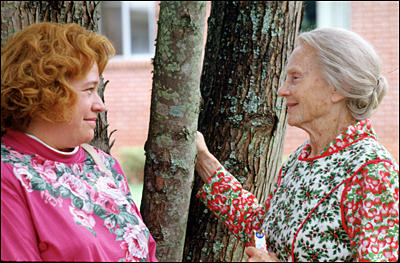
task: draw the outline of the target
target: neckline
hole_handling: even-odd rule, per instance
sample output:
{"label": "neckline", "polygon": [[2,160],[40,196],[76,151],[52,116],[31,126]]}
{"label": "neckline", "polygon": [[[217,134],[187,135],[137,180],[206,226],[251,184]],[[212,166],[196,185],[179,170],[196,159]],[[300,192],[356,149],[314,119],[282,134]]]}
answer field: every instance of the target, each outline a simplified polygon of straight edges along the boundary
{"label": "neckline", "polygon": [[344,149],[354,143],[366,138],[377,140],[376,135],[372,127],[369,119],[364,119],[357,122],[349,126],[325,147],[325,149],[317,156],[309,158],[311,145],[309,140],[302,145],[298,160],[303,161],[311,161],[322,158],[326,157]]}
{"label": "neckline", "polygon": [[79,149],[79,146],[77,146],[72,150],[74,151],[68,152],[58,150],[47,144],[35,136],[27,133],[24,134],[31,138],[37,141],[46,147],[55,152],[59,154],[65,155],[67,156],[71,156],[75,154],[76,154]]}

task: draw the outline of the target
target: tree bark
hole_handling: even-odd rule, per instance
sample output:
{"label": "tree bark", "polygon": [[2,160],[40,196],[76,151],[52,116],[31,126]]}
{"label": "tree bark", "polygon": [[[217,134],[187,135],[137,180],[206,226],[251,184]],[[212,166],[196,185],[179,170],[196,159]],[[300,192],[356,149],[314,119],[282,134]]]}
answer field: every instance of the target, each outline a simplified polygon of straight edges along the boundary
{"label": "tree bark", "polygon": [[[243,185],[245,189],[254,194],[263,205],[272,186],[276,181],[281,162],[286,124],[285,100],[277,95],[277,91],[284,79],[283,70],[301,25],[303,2],[271,1],[213,1],[209,19],[208,33],[201,82],[201,93],[204,101],[199,118],[199,130],[203,133],[210,151]],[[228,230],[195,196],[202,185],[200,178],[196,177],[192,195],[184,254],[184,260],[195,262],[227,262],[244,260],[244,244],[236,239]]]}
{"label": "tree bark", "polygon": [[181,261],[182,257],[190,197],[193,181],[194,166],[196,151],[195,143],[200,101],[200,84],[202,49],[206,9],[205,1],[165,1],[160,4],[157,41],[154,62],[154,72],[151,103],[150,126],[147,140],[145,145],[146,157],[143,195],[141,205],[141,213],[146,224],[157,243],[157,258],[161,261]]}
{"label": "tree bark", "polygon": [[[101,1],[1,1],[1,46],[5,44],[8,38],[18,31],[33,23],[45,22],[68,23],[75,23],[89,30],[96,32],[98,31],[98,17],[97,8]],[[101,113],[98,119],[94,137],[90,144],[98,147],[109,154],[114,141],[110,144],[111,131],[109,137],[107,130],[107,111]],[[102,77],[99,86],[99,94],[104,102],[104,95],[105,85]]]}

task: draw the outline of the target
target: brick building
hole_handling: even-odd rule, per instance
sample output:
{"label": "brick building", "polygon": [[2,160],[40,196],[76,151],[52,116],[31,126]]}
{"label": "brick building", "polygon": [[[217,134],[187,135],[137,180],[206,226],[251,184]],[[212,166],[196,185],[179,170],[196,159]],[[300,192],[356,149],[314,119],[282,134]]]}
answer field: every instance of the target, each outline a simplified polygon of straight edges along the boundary
{"label": "brick building", "polygon": [[[394,156],[399,162],[399,14],[399,3],[394,1],[390,2],[382,1],[373,2],[367,1],[354,1],[350,2],[329,2],[317,2],[316,14],[319,26],[341,26],[357,32],[374,46],[383,63],[383,75],[387,78],[390,89],[378,110],[371,119],[380,141]],[[106,80],[110,80],[105,92],[105,99],[108,112],[108,119],[110,126],[110,130],[117,129],[112,138],[117,141],[111,151],[118,159],[118,153],[121,147],[134,146],[143,147],[147,137],[150,114],[150,106],[152,82],[152,70],[151,57],[155,55],[151,49],[155,45],[149,41],[147,55],[131,56],[125,54],[131,51],[127,46],[126,37],[117,45],[117,50],[122,54],[111,60],[103,75]],[[288,126],[285,140],[284,155],[288,155],[307,139],[307,133],[297,128]],[[154,39],[156,16],[158,4],[152,6],[142,7],[135,10],[133,6],[132,12],[142,11],[142,15],[147,12],[147,27],[151,28],[146,36],[149,39]],[[114,16],[124,12],[124,3],[121,2],[120,6],[114,7]],[[120,29],[119,34],[123,34],[125,29]],[[114,27],[111,31],[116,34]],[[133,16],[140,18],[140,14]],[[136,33],[140,37],[140,30]],[[128,20],[132,21],[128,14]]]}

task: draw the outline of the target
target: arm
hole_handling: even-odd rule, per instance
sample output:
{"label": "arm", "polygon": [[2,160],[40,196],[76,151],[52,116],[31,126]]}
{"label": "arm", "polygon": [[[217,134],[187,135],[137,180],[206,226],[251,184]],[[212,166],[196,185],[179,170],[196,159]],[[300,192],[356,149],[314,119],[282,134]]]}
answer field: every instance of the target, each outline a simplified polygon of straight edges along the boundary
{"label": "arm", "polygon": [[1,162],[1,261],[42,261],[38,247],[38,243],[35,230],[28,207],[24,198],[24,191],[22,186],[13,174],[12,169]]}
{"label": "arm", "polygon": [[221,167],[221,165],[217,159],[209,152],[207,147],[205,143],[203,135],[199,132],[197,132],[197,141],[196,139],[197,147],[197,152],[198,152],[196,161],[195,168],[197,172],[204,182],[206,182],[209,178],[217,169]]}
{"label": "arm", "polygon": [[399,174],[395,167],[389,162],[370,163],[358,172],[352,181],[345,189],[343,196],[343,207],[342,211],[346,220],[345,228],[350,237],[356,261],[397,261],[398,257],[399,231]]}
{"label": "arm", "polygon": [[197,197],[203,201],[209,209],[213,211],[216,216],[221,219],[230,230],[234,234],[244,242],[247,246],[252,244],[251,237],[252,239],[253,229],[259,230],[265,217],[265,207],[259,205],[257,200],[253,194],[243,189],[241,185],[218,161],[208,150],[206,146],[202,135],[198,132],[197,143],[198,155],[196,165],[196,169],[199,174],[205,183],[202,189],[198,192]]}

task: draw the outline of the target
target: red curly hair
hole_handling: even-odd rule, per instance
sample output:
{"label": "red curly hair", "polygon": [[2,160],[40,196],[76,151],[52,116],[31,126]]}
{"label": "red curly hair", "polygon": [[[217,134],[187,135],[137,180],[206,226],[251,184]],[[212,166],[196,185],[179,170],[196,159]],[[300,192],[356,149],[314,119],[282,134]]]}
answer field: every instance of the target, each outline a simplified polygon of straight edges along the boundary
{"label": "red curly hair", "polygon": [[96,61],[101,75],[108,61],[116,52],[111,43],[106,37],[87,30],[76,24],[62,24],[46,22],[31,25],[15,34],[1,50],[1,130],[3,134],[9,128],[22,131],[26,130],[33,118],[41,118],[53,122],[62,122],[67,121],[72,117],[73,107],[77,100],[77,95],[73,88],[69,85],[68,80],[83,78],[91,68]]}

